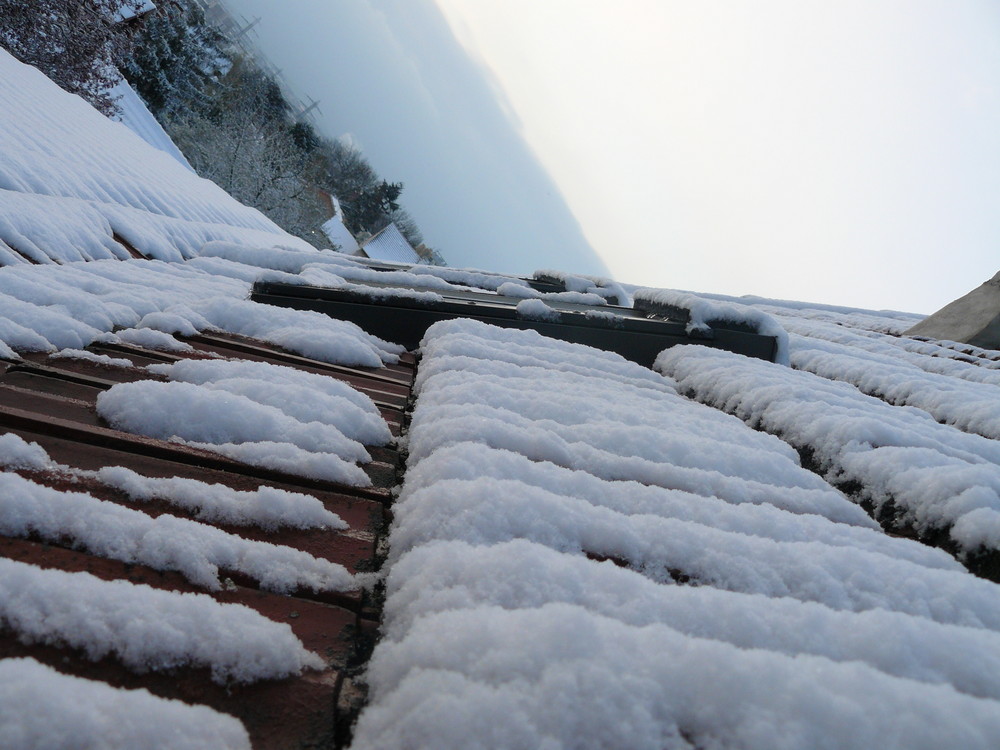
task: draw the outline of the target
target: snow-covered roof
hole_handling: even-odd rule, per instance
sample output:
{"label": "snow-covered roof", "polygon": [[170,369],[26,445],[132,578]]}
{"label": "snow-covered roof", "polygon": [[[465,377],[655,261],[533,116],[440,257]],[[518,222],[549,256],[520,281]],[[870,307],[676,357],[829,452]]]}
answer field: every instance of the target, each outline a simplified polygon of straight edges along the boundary
{"label": "snow-covered roof", "polygon": [[[373,262],[310,248],[0,52],[3,163],[0,167],[0,700],[0,731],[5,749],[84,744],[112,747],[262,747],[996,748],[1000,742],[1000,433],[1000,352],[902,335],[919,316],[665,290],[628,290],[611,281],[546,270],[528,279],[483,271]],[[609,336],[643,322],[678,332],[649,368],[611,352],[545,335],[574,316]],[[394,342],[416,311],[488,309],[517,326],[500,327],[459,311],[428,326],[412,353]],[[337,294],[365,298],[371,325],[315,311]],[[722,348],[727,333],[773,340],[778,363]]]}
{"label": "snow-covered roof", "polygon": [[56,88],[36,69],[22,64],[0,49],[0,111],[7,126],[0,129],[0,210],[0,265],[131,257],[117,237],[142,250],[149,259],[178,260],[194,256],[207,241],[220,240],[308,249],[309,244],[288,234],[256,210],[242,205],[210,181],[198,177],[162,151],[153,149],[122,124],[112,123],[85,102]]}
{"label": "snow-covered roof", "polygon": [[359,246],[355,238],[343,223],[339,212],[334,216],[321,225],[321,229],[330,241],[336,246],[339,251],[350,255],[355,253],[359,250]]}
{"label": "snow-covered roof", "polygon": [[150,145],[168,154],[190,171],[194,171],[186,159],[132,87],[125,79],[122,77],[110,93],[115,100],[120,112],[115,118]]}
{"label": "snow-covered roof", "polygon": [[369,258],[378,260],[413,264],[420,263],[420,257],[399,230],[394,223],[390,224],[364,242],[361,247],[362,252]]}

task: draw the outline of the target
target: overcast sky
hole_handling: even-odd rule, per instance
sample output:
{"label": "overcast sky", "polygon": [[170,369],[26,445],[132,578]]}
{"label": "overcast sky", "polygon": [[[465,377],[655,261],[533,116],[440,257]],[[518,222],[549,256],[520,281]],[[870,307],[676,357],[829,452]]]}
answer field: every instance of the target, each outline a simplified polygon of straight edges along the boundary
{"label": "overcast sky", "polygon": [[332,136],[350,134],[384,177],[405,182],[403,202],[449,263],[520,272],[546,267],[613,275],[621,281],[727,294],[748,294],[930,313],[1000,271],[1000,5],[992,0],[701,0],[227,0],[241,14],[262,19],[257,28],[261,45],[300,91],[320,100],[322,127]]}

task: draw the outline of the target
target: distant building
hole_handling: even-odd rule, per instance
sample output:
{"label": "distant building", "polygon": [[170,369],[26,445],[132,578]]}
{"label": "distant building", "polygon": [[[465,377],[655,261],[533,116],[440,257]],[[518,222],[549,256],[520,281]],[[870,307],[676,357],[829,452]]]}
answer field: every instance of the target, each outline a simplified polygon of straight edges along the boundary
{"label": "distant building", "polygon": [[320,228],[337,250],[352,255],[356,255],[360,249],[358,242],[343,222],[343,214],[338,198],[327,191],[317,190],[320,200],[327,209],[327,218]]}
{"label": "distant building", "polygon": [[358,254],[373,259],[401,263],[416,264],[422,261],[421,257],[405,238],[394,223],[390,223],[389,225],[365,241],[362,245]]}
{"label": "distant building", "polygon": [[947,305],[908,330],[903,333],[907,336],[918,336],[960,342],[987,349],[997,349],[1000,345],[1000,273],[998,273],[975,289]]}

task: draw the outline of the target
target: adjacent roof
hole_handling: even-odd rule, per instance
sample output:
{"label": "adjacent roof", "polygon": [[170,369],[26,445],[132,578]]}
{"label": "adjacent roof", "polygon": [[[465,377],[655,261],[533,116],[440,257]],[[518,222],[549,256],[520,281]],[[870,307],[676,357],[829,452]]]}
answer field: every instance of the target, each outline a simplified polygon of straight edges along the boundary
{"label": "adjacent roof", "polygon": [[168,154],[189,170],[194,171],[186,159],[161,126],[129,83],[123,77],[110,92],[120,110],[115,118],[150,145]]}
{"label": "adjacent roof", "polygon": [[342,252],[349,254],[354,254],[359,250],[359,246],[355,238],[343,223],[339,212],[324,223],[321,228],[324,233],[331,242]]}
{"label": "adjacent roof", "polygon": [[[15,748],[76,743],[114,747],[259,747],[995,748],[1000,745],[1000,522],[1000,351],[905,336],[918,316],[779,301],[624,288],[614,282],[545,270],[525,279],[482,271],[368,261],[310,248],[0,53],[0,134],[0,714],[0,745]],[[646,324],[674,332],[648,366],[556,335],[579,317],[581,330],[615,332]],[[359,323],[297,306],[336,298],[362,300],[370,312]],[[451,312],[422,329],[411,353],[397,343],[418,311]],[[724,348],[730,333],[768,341],[770,356],[753,358]],[[512,325],[504,328],[460,311],[487,307]],[[295,302],[264,305],[267,289]]]}
{"label": "adjacent roof", "polygon": [[366,257],[376,260],[413,264],[420,263],[420,257],[401,233],[394,223],[391,223],[363,243],[361,249]]}
{"label": "adjacent roof", "polygon": [[964,296],[948,304],[907,331],[906,335],[950,340],[988,349],[1000,349],[1000,272],[998,274]]}

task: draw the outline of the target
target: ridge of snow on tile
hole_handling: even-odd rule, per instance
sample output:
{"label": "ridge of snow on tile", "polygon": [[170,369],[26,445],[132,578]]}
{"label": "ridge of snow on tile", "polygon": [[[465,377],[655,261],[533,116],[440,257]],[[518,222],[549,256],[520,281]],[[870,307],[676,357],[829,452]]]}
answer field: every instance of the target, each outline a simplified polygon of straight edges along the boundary
{"label": "ridge of snow on tile", "polygon": [[300,421],[316,421],[336,427],[348,437],[365,445],[382,446],[391,442],[392,436],[383,417],[370,397],[340,380],[276,364],[244,360],[236,361],[183,360],[173,364],[148,366],[148,370],[177,382],[184,382],[244,395],[260,403],[269,405]]}
{"label": "ridge of snow on tile", "polygon": [[304,668],[323,669],[324,661],[306,649],[287,624],[275,622],[242,605],[217,602],[208,595],[161,590],[123,580],[105,581],[85,572],[63,572],[0,558],[0,622],[13,630],[23,642],[65,645],[84,651],[89,659],[96,661],[112,654],[132,671],[145,672],[185,666],[209,668],[216,683],[250,683],[265,679],[278,679],[301,673]]}
{"label": "ridge of snow on tile", "polygon": [[[396,361],[404,348],[370,335],[352,323],[336,320],[316,312],[293,310],[247,301],[251,283],[225,276],[213,275],[186,264],[137,260],[80,262],[61,265],[0,267],[0,340],[16,351],[51,351],[59,349],[81,349],[96,341],[119,342],[115,329],[148,329],[168,334],[193,335],[203,331],[223,331],[260,339],[304,356],[336,364],[377,368]],[[141,336],[141,332],[131,332],[125,338]],[[133,338],[142,344],[150,342]]]}
{"label": "ridge of snow on tile", "polygon": [[[361,442],[370,438],[376,444],[385,444],[392,438],[387,426],[372,401],[347,385],[323,376],[292,375],[295,370],[263,363],[205,361],[150,368],[175,379],[168,383],[148,380],[117,384],[97,396],[97,413],[116,429],[166,440],[176,440],[227,455],[254,465],[295,473],[304,476],[358,486],[370,486],[371,480],[355,462],[368,463],[372,458]],[[330,381],[313,390],[310,386],[318,381]]]}
{"label": "ridge of snow on tile", "polygon": [[434,324],[423,341],[405,482],[393,511],[383,632],[367,671],[371,697],[356,726],[354,748],[579,747],[693,748],[936,747],[942,743],[988,749],[1000,739],[1000,588],[968,574],[943,551],[884,535],[860,509],[799,464],[795,450],[725,414],[677,396],[674,382],[610,354],[464,319]]}
{"label": "ridge of snow on tile", "polygon": [[192,513],[198,520],[244,526],[256,526],[266,530],[274,530],[282,527],[345,529],[349,526],[336,514],[327,510],[320,500],[310,495],[278,489],[263,485],[252,491],[235,490],[225,485],[178,477],[157,478],[144,476],[122,466],[107,466],[95,471],[80,470],[54,462],[38,443],[29,443],[13,433],[0,434],[0,466],[12,470],[20,469],[49,472],[72,479],[79,477],[91,477],[126,494],[131,501],[142,502],[157,499]]}
{"label": "ridge of snow on tile", "polygon": [[2,659],[0,663],[0,744],[7,750],[54,750],[71,747],[122,750],[145,748],[152,750],[199,750],[210,747],[220,750],[250,750],[250,740],[241,722],[233,717],[204,706],[190,706],[180,701],[158,698],[145,689],[130,690],[114,688],[104,683],[65,675],[32,659]]}
{"label": "ridge of snow on tile", "polygon": [[[150,256],[172,261],[195,255],[203,244],[214,239],[270,246],[278,244],[309,251],[310,245],[286,233],[259,212],[237,202],[214,183],[201,179],[118,123],[112,122],[79,98],[62,91],[37,70],[18,62],[5,51],[0,49],[0,106],[11,125],[0,132],[0,150],[5,155],[0,170],[0,241],[39,263],[130,257],[124,247],[113,239],[115,233]],[[17,263],[19,258],[8,251],[0,254],[0,264]]]}
{"label": "ridge of snow on tile", "polygon": [[313,496],[264,486],[252,491],[239,491],[218,483],[211,484],[181,477],[157,478],[146,477],[124,467],[105,467],[95,472],[76,472],[81,475],[91,475],[106,485],[121,490],[132,500],[139,502],[158,499],[193,513],[196,520],[243,526],[256,526],[265,530],[273,530],[284,527],[304,529],[319,528],[342,530],[349,527],[338,515],[326,509],[321,501]]}
{"label": "ridge of snow on tile", "polygon": [[863,497],[874,503],[877,511],[890,500],[901,514],[896,522],[912,525],[921,535],[946,528],[951,539],[963,552],[1000,549],[1000,443],[938,423],[926,412],[912,407],[898,407],[864,394],[848,383],[827,380],[811,373],[777,367],[728,352],[685,346],[663,351],[654,366],[670,376],[699,400],[741,417],[750,424],[778,435],[797,447],[809,450],[822,470],[834,481],[858,481]]}
{"label": "ridge of snow on tile", "polygon": [[92,553],[129,563],[141,563],[160,570],[176,570],[192,582],[209,590],[220,590],[219,569],[240,572],[258,581],[262,588],[285,593],[301,588],[317,591],[343,591],[358,588],[358,581],[343,566],[290,547],[247,539],[198,522],[166,514],[155,517],[81,492],[65,492],[42,485],[14,473],[0,472],[0,496],[7,498],[0,506],[0,534],[17,537],[35,535],[45,540],[56,541],[68,538],[76,546]]}

